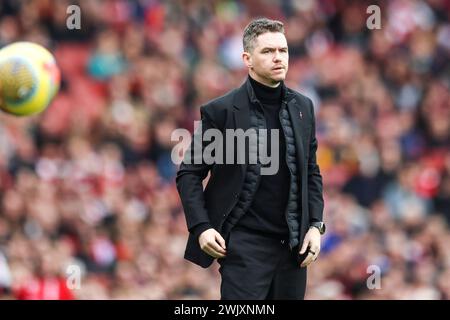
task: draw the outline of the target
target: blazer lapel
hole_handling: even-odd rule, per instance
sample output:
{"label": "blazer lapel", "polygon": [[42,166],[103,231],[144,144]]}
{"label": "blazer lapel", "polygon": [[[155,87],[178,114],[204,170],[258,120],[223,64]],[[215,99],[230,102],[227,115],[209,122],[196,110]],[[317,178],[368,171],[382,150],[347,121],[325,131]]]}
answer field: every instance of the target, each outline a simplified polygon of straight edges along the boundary
{"label": "blazer lapel", "polygon": [[234,111],[233,109],[234,114],[235,128],[238,129],[242,129],[245,131],[250,128],[250,110],[248,105],[246,106],[242,106],[240,107],[234,106]]}
{"label": "blazer lapel", "polygon": [[245,131],[250,128],[250,100],[247,86],[250,85],[248,79],[236,92],[233,101],[233,107],[234,117],[236,129],[240,128]]}
{"label": "blazer lapel", "polygon": [[294,134],[297,151],[297,156],[300,167],[300,175],[303,171],[304,159],[305,156],[303,143],[307,141],[308,137],[305,136],[306,129],[305,128],[305,124],[306,118],[304,121],[302,116],[307,114],[307,110],[303,110],[302,106],[298,104],[295,98],[292,98],[287,104],[288,109]]}
{"label": "blazer lapel", "polygon": [[[238,90],[235,95],[234,99],[233,108],[233,112],[235,124],[235,129],[242,129],[244,132],[250,128],[250,102],[248,90],[247,86],[251,84],[249,83],[248,79]],[[242,179],[245,175],[247,164],[240,164],[242,176],[241,175]],[[236,144],[235,146],[235,152],[238,152]],[[246,159],[245,155],[239,155]],[[246,147],[245,152],[248,152]]]}

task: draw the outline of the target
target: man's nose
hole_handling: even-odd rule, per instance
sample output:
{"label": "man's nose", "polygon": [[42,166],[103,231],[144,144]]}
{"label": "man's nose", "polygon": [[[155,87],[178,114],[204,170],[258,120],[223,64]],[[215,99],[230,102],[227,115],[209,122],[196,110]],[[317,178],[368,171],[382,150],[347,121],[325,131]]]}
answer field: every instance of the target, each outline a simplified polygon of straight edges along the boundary
{"label": "man's nose", "polygon": [[279,51],[277,50],[275,50],[273,58],[274,61],[280,61],[281,59],[281,55]]}

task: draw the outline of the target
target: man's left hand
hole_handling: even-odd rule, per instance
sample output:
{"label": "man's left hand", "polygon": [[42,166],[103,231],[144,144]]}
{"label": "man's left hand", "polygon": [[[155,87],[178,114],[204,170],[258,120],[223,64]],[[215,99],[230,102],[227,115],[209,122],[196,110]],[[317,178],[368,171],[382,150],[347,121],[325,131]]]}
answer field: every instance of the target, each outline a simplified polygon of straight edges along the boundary
{"label": "man's left hand", "polygon": [[306,267],[312,262],[316,260],[320,252],[321,242],[320,244],[321,236],[319,230],[315,227],[310,227],[310,228],[306,234],[304,240],[303,244],[300,251],[300,255],[304,253],[307,249],[309,250],[307,256],[303,261],[300,266],[302,267]]}

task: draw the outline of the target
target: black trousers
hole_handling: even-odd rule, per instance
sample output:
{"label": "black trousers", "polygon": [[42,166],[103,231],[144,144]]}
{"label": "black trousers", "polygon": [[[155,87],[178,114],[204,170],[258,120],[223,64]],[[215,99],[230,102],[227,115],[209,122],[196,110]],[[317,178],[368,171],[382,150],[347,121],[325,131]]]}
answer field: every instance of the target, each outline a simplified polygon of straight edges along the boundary
{"label": "black trousers", "polygon": [[235,227],[231,231],[227,240],[227,256],[218,260],[220,266],[219,271],[221,275],[221,300],[300,300],[304,299],[307,275],[306,268],[300,268],[298,261],[298,247],[290,250],[287,239],[278,239],[239,227]]}

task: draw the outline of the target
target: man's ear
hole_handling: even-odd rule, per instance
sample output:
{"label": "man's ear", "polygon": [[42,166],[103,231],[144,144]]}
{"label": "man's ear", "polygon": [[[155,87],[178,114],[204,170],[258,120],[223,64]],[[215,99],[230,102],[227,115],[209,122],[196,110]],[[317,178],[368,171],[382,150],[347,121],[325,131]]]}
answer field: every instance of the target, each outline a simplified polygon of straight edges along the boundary
{"label": "man's ear", "polygon": [[242,54],[242,58],[244,63],[248,68],[252,68],[252,59],[250,53],[246,52],[243,52]]}

